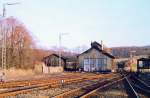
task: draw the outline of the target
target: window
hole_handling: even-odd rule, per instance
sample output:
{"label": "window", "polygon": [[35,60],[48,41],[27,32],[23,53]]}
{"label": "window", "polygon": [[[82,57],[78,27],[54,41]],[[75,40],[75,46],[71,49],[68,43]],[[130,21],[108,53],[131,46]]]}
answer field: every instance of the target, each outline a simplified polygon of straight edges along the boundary
{"label": "window", "polygon": [[84,65],[89,65],[89,59],[84,59]]}
{"label": "window", "polygon": [[98,64],[99,66],[103,66],[107,65],[107,59],[105,58],[99,58],[98,60],[97,58]]}
{"label": "window", "polygon": [[108,59],[104,58],[104,65],[107,65],[107,60]]}
{"label": "window", "polygon": [[99,66],[103,65],[101,63],[101,59],[97,59],[98,63],[98,67]]}
{"label": "window", "polygon": [[107,59],[105,58],[99,58],[97,59],[96,60],[97,63],[96,64],[98,70],[104,70],[107,66]]}
{"label": "window", "polygon": [[106,69],[107,65],[107,59],[105,58],[85,58],[84,61],[84,68],[87,70],[93,70],[91,71],[98,70],[102,70]]}
{"label": "window", "polygon": [[143,62],[141,61],[139,61],[139,67],[143,67]]}

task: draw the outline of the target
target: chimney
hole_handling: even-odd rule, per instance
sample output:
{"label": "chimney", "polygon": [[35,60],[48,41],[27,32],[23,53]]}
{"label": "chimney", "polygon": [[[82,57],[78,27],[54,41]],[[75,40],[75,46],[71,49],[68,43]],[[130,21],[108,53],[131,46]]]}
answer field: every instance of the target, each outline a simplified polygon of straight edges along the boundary
{"label": "chimney", "polygon": [[101,48],[103,51],[103,41],[101,39]]}

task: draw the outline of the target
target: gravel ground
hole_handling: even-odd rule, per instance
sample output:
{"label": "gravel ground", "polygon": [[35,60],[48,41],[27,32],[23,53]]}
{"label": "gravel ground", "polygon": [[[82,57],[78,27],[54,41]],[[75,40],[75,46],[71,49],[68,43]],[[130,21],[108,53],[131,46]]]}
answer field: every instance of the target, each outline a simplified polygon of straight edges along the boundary
{"label": "gravel ground", "polygon": [[[106,89],[103,89],[97,92],[90,97],[88,98],[128,98],[128,94],[126,90],[125,91],[125,86],[123,82],[122,82],[115,84],[110,87]],[[149,98],[143,95],[138,93],[139,97],[142,98]]]}
{"label": "gravel ground", "polygon": [[94,80],[92,81],[86,81],[78,83],[68,84],[70,85],[65,85],[60,87],[47,89],[48,90],[39,90],[31,92],[27,94],[20,94],[16,96],[6,97],[9,98],[50,98],[57,95],[70,90],[80,87],[86,85],[94,83],[97,83],[95,82],[99,80]]}
{"label": "gravel ground", "polygon": [[146,73],[148,74],[140,74],[140,79],[142,80],[150,86],[150,73]]}
{"label": "gravel ground", "polygon": [[116,98],[128,98],[128,96],[124,88],[124,86],[122,82],[120,83],[116,83],[118,84],[113,85],[110,87],[106,89],[103,89],[97,92],[97,95],[100,97],[113,98],[111,97]]}
{"label": "gravel ground", "polygon": [[[57,95],[70,90],[81,87],[85,85],[89,85],[90,84],[95,83],[99,80],[93,80],[91,81],[87,81],[75,83],[70,84],[61,86],[60,87],[52,88],[44,90],[40,90],[29,92],[31,93],[24,94],[20,94],[15,96],[7,97],[5,98],[50,98]],[[83,73],[75,73],[81,75],[85,77],[86,75],[86,77],[92,75],[90,76],[94,76],[94,74],[90,73],[85,73],[87,74]],[[63,73],[60,75],[61,74],[57,75],[59,74],[52,75],[52,77],[60,76],[62,75],[71,74],[73,73]],[[105,76],[107,77],[102,77],[100,78],[101,80],[110,78],[110,76]],[[115,75],[116,77],[116,74]]]}

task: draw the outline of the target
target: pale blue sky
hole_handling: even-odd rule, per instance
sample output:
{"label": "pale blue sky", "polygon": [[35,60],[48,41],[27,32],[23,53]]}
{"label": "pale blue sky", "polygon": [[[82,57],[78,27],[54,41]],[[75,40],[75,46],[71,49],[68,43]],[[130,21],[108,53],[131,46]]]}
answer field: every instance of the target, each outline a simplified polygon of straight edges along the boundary
{"label": "pale blue sky", "polygon": [[45,47],[49,47],[58,45],[58,35],[61,31],[61,33],[69,33],[69,35],[63,36],[62,41],[63,46],[68,48],[72,48],[83,45],[88,45],[89,47],[91,41],[96,41],[100,42],[102,40],[108,47],[123,46],[127,46],[138,45],[136,46],[150,45],[150,0],[0,0],[0,13],[2,13],[2,3],[9,1],[18,1],[22,3],[20,5],[12,6],[7,6],[7,16],[12,16],[16,17],[25,24],[28,29],[35,35],[38,40],[37,43],[40,46]]}

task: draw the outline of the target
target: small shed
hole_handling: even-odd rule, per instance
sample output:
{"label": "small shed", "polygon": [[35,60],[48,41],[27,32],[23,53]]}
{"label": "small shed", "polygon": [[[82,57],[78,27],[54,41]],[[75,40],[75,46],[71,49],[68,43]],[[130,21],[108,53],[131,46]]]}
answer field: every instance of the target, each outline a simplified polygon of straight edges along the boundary
{"label": "small shed", "polygon": [[41,60],[44,62],[43,71],[45,73],[52,73],[59,72],[63,72],[64,68],[66,65],[66,59],[65,58],[61,56],[61,66],[59,66],[59,55],[55,54],[51,54],[51,55],[45,57]]}
{"label": "small shed", "polygon": [[150,58],[141,58],[137,60],[137,71],[140,72],[150,72]]}

